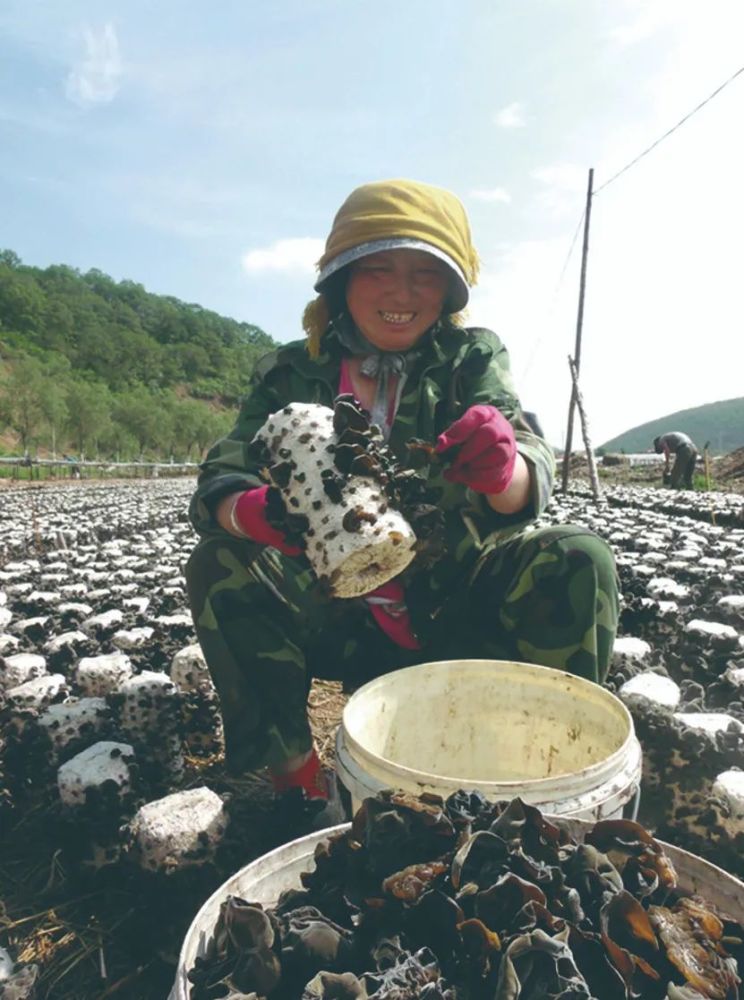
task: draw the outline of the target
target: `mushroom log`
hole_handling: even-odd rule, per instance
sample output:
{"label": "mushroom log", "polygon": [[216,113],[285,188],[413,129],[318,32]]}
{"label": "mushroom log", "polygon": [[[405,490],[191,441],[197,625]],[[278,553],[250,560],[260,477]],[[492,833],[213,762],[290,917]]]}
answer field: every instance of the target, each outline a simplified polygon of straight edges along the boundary
{"label": "mushroom log", "polygon": [[257,458],[265,462],[273,487],[268,498],[269,516],[295,541],[299,541],[319,579],[326,583],[334,597],[351,598],[366,594],[401,573],[415,557],[416,535],[405,517],[391,505],[389,465],[380,434],[365,413],[344,396],[338,398],[334,410],[322,405],[294,403],[271,415],[258,431],[251,446]]}

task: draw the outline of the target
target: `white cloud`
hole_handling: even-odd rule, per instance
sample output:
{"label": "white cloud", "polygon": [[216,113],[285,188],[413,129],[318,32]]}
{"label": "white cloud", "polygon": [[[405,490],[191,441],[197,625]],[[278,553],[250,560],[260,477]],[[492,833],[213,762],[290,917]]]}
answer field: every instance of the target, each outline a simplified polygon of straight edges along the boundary
{"label": "white cloud", "polygon": [[268,247],[250,250],[242,258],[243,269],[250,274],[269,272],[279,273],[284,272],[313,273],[317,261],[324,251],[324,241],[318,238],[306,237],[279,239]]}
{"label": "white cloud", "polygon": [[642,4],[634,0],[630,5],[632,13],[629,20],[618,24],[608,31],[608,37],[620,46],[632,46],[648,40],[656,34],[674,14],[673,7],[678,11],[684,4],[684,0],[643,0]]}
{"label": "white cloud", "polygon": [[580,212],[584,205],[588,174],[587,168],[568,163],[557,163],[532,170],[529,175],[543,186],[538,194],[538,200],[541,206],[555,216],[562,216],[568,212],[573,213]]}
{"label": "white cloud", "polygon": [[497,187],[490,189],[474,189],[469,192],[470,197],[476,200],[491,203],[503,203],[507,204],[511,203],[511,195],[503,188]]}
{"label": "white cloud", "polygon": [[493,117],[494,124],[502,128],[520,128],[525,126],[525,122],[522,103],[520,102],[514,102],[497,111]]}
{"label": "white cloud", "polygon": [[555,188],[565,192],[574,192],[586,190],[587,169],[573,164],[559,163],[535,169],[531,173],[532,178],[549,187]]}
{"label": "white cloud", "polygon": [[100,31],[96,32],[87,26],[83,30],[84,53],[76,65],[70,71],[65,82],[65,92],[68,99],[82,108],[86,108],[111,102],[119,91],[122,74],[122,66],[117,35],[113,25],[108,22]]}

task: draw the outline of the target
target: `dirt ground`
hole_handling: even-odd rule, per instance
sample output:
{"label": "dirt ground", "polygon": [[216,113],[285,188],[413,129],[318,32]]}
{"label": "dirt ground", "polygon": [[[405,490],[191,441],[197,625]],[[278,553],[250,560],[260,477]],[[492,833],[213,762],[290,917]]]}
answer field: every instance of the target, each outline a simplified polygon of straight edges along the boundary
{"label": "dirt ground", "polygon": [[[601,457],[596,460],[600,481],[610,484],[643,485],[662,488],[662,464],[630,466],[622,463],[622,456],[607,456],[608,465]],[[744,493],[744,446],[722,457],[710,460],[710,489],[725,492]],[[571,467],[572,475],[582,478],[588,477],[588,463],[585,457],[576,454],[572,459]],[[703,491],[707,490],[705,467],[702,458],[697,463],[695,488]],[[615,458],[621,460],[619,464],[609,464]]]}
{"label": "dirt ground", "polygon": [[714,464],[715,476],[722,484],[739,492],[744,492],[744,446],[725,456]]}

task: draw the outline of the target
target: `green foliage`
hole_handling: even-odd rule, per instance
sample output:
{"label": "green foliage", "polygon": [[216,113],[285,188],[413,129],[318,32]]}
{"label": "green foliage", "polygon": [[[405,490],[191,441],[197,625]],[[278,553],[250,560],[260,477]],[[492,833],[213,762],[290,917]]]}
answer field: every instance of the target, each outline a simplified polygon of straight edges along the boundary
{"label": "green foliage", "polygon": [[198,395],[233,405],[244,391],[257,358],[277,344],[256,325],[233,320],[173,297],[153,295],[133,281],[116,282],[96,268],[84,273],[62,264],[42,269],[23,265],[13,250],[0,250],[0,353],[10,357],[20,352],[44,358],[51,352],[66,359],[81,376],[98,378],[114,393],[141,385],[154,389],[199,385]]}
{"label": "green foliage", "polygon": [[45,393],[45,376],[43,366],[35,358],[25,357],[20,360],[4,375],[0,384],[0,417],[18,436],[21,448],[24,453],[36,444],[44,418],[43,400]]}
{"label": "green foliage", "polygon": [[709,403],[708,404],[676,412],[638,426],[604,443],[601,448],[609,452],[644,452],[653,448],[653,438],[670,431],[681,431],[689,435],[700,450],[709,442],[710,454],[725,454],[744,446],[744,397]]}
{"label": "green foliage", "polygon": [[66,385],[66,400],[68,408],[67,430],[76,452],[82,457],[88,454],[97,453],[99,443],[110,429],[112,406],[111,393],[103,382],[72,377]]}
{"label": "green foliage", "polygon": [[157,444],[167,440],[170,432],[170,422],[167,412],[161,411],[159,397],[150,392],[143,386],[139,386],[119,394],[114,401],[112,416],[115,424],[125,430],[136,442],[141,456],[143,456],[148,448],[155,448]]}
{"label": "green foliage", "polygon": [[0,370],[0,431],[12,431],[19,445],[9,451],[13,454],[24,453],[56,455],[71,452],[82,458],[107,458],[123,461],[144,459],[198,461],[207,449],[234,425],[235,408],[222,408],[169,390],[152,389],[142,384],[113,393],[101,379],[81,377],[62,362],[44,363],[32,356],[21,356]]}
{"label": "green foliage", "polygon": [[132,460],[141,458],[199,460],[208,447],[234,424],[236,400],[244,393],[257,360],[277,344],[257,326],[236,321],[169,296],[155,296],[133,281],[117,282],[96,268],[84,273],[62,264],[42,269],[26,266],[12,250],[0,250],[0,433],[11,431],[21,452],[41,450],[53,455],[71,450],[79,456]]}

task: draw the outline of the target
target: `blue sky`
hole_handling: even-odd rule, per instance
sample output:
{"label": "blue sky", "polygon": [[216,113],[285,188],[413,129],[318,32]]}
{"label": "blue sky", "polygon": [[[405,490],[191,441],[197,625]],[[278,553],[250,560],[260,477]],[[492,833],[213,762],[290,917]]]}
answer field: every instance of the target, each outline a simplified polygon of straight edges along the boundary
{"label": "blue sky", "polygon": [[[563,268],[583,207],[588,167],[593,166],[598,187],[744,64],[744,8],[739,0],[459,0],[292,0],[197,3],[192,0],[4,0],[0,9],[0,246],[12,247],[28,264],[66,263],[84,270],[92,267],[261,326],[281,342],[300,335],[300,313],[311,292],[313,267],[337,206],[357,183],[403,175],[450,188],[464,199],[483,262],[482,281],[472,297],[471,320],[499,331],[509,348],[522,403],[540,414],[550,440],[561,443],[570,388],[566,357],[573,351],[580,242]],[[593,209],[581,377],[595,443],[666,412],[744,393],[744,285],[741,276],[744,74],[670,138],[595,198]]]}

